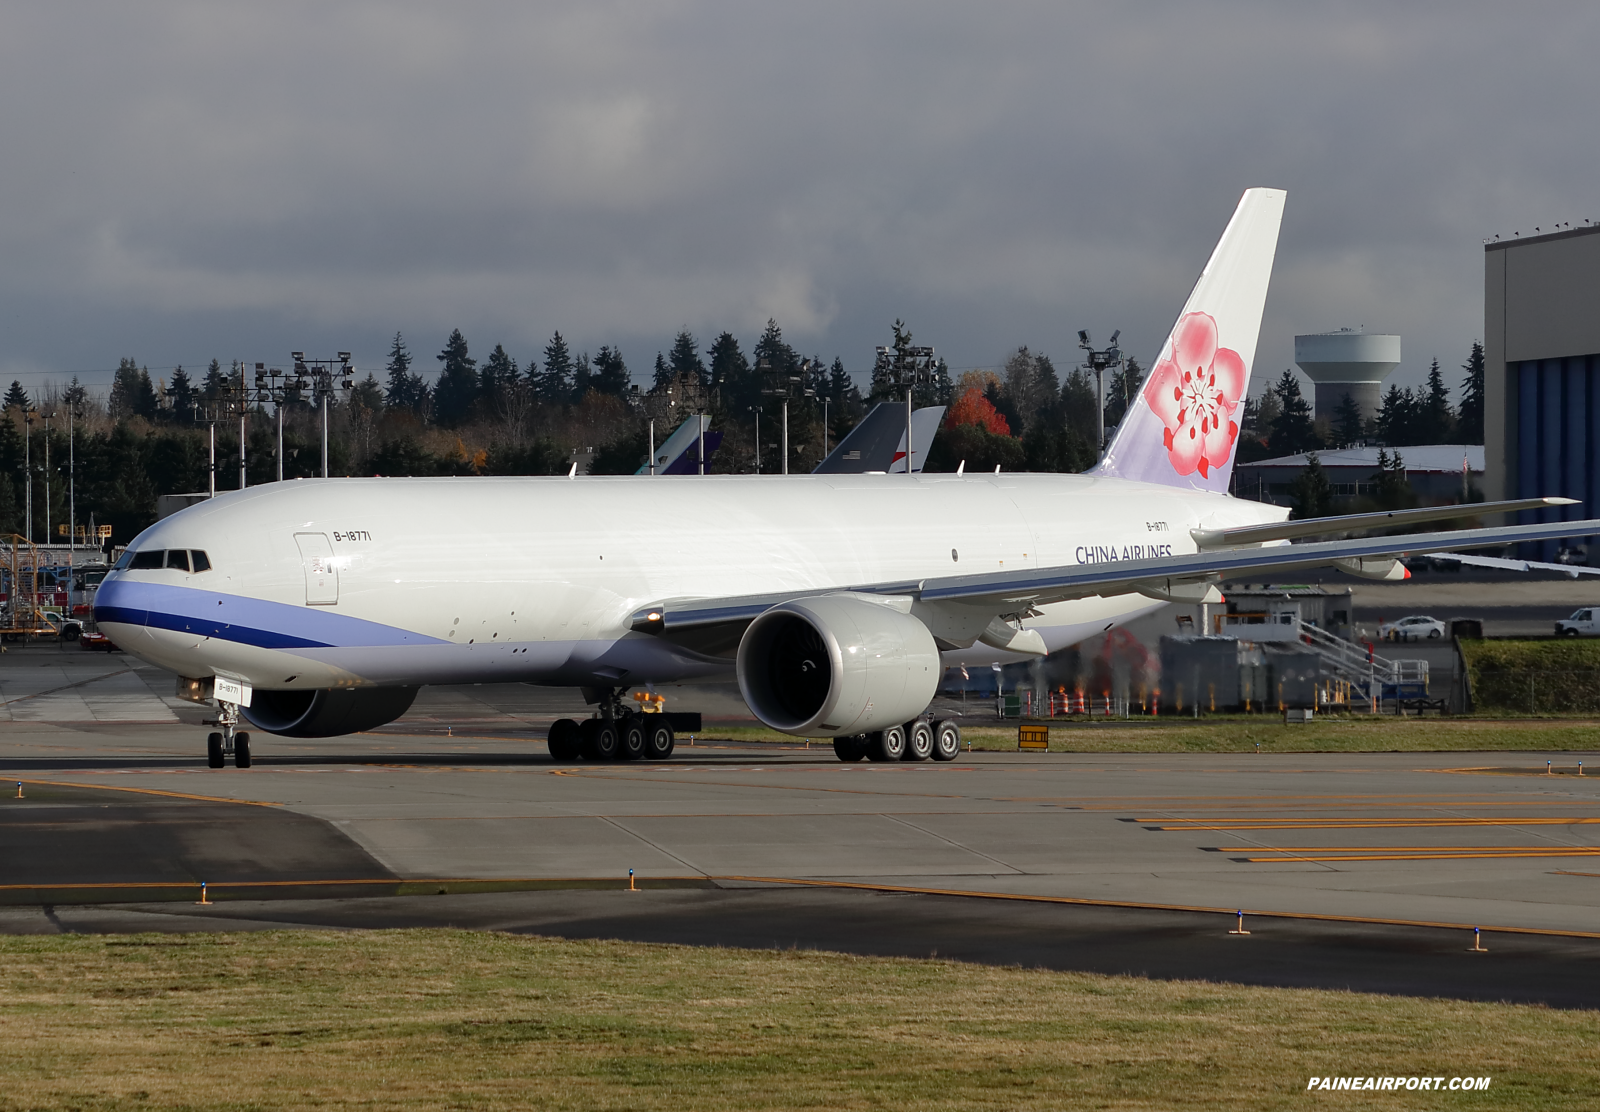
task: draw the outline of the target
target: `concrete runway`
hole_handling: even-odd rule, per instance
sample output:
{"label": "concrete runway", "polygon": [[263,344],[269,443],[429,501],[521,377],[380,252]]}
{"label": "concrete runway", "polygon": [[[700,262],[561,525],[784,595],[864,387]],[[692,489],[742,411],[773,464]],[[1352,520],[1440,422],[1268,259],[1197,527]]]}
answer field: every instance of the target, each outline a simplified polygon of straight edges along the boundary
{"label": "concrete runway", "polygon": [[[0,778],[24,781],[22,800],[0,797],[1,930],[229,929],[291,924],[332,928],[437,923],[589,936],[828,948],[1192,977],[1600,1006],[1600,780],[1574,776],[1572,754],[1551,755],[1565,775],[1544,777],[1545,754],[1161,755],[974,754],[947,765],[840,765],[828,750],[795,746],[685,746],[666,764],[551,765],[540,728],[572,697],[520,688],[431,690],[412,715],[381,732],[319,742],[255,736],[255,769],[207,770],[198,723],[101,718],[50,720],[49,701],[98,684],[75,664],[24,653],[0,658],[0,696],[34,705],[0,729]],[[159,672],[128,698],[185,720],[203,712],[154,695]],[[194,908],[199,881],[212,883],[220,907]],[[52,694],[39,677],[53,667],[75,686]],[[630,867],[645,881],[679,886],[622,892]],[[461,894],[461,880],[501,881],[501,891]],[[1235,908],[1245,909],[1249,937],[1228,937]],[[1488,954],[1467,954],[1473,926],[1483,927]],[[95,658],[108,682],[131,661]],[[437,891],[448,895],[361,896],[362,891]]]}

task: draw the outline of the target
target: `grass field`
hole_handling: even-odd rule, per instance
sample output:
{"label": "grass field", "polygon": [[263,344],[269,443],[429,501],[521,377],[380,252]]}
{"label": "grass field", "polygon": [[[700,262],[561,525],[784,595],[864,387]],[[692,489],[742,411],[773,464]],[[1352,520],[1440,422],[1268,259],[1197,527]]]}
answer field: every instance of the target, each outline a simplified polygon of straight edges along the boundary
{"label": "grass field", "polygon": [[[451,931],[0,938],[0,1109],[258,1108],[664,1109],[1284,1109],[1326,1104],[1377,1109],[1591,1109],[1600,1083],[1600,1013],[989,968],[939,961],[554,940]],[[1306,1093],[1310,1076],[1491,1076],[1487,1092]]]}
{"label": "grass field", "polygon": [[[1255,752],[1259,742],[1261,752],[1363,752],[1524,750],[1600,751],[1600,720],[1565,718],[1394,717],[1366,716],[1320,720],[1308,725],[1286,725],[1276,716],[1257,715],[1065,723],[1051,726],[1050,749],[1062,752]],[[1001,726],[992,717],[962,727],[963,742],[978,750],[1016,750],[1016,725]],[[712,727],[707,737],[804,744],[796,739],[765,729]],[[811,747],[828,749],[830,741],[814,739]]]}

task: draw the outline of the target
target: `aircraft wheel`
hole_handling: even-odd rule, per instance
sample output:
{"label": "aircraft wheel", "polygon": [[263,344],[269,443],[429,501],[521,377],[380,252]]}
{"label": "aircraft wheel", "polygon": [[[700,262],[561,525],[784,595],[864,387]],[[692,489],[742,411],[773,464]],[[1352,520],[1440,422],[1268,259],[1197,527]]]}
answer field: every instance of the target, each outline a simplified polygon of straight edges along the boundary
{"label": "aircraft wheel", "polygon": [[249,746],[250,738],[248,733],[239,733],[235,735],[234,756],[235,767],[240,769],[251,768],[251,755]]}
{"label": "aircraft wheel", "polygon": [[869,735],[867,750],[868,759],[877,762],[887,762],[902,760],[906,746],[906,736],[903,726],[895,725],[881,731],[877,731]]}
{"label": "aircraft wheel", "polygon": [[561,763],[574,761],[579,758],[582,747],[579,724],[571,719],[560,719],[552,723],[547,735],[547,746],[552,760]]}
{"label": "aircraft wheel", "polygon": [[933,745],[932,758],[937,761],[952,761],[959,755],[961,744],[959,725],[954,720],[941,720],[933,723]]}
{"label": "aircraft wheel", "polygon": [[664,715],[653,714],[644,716],[645,724],[645,757],[649,760],[666,760],[672,755],[675,745],[675,735],[670,722],[666,720]]}
{"label": "aircraft wheel", "polygon": [[866,756],[866,749],[861,735],[851,735],[833,738],[833,747],[838,759],[845,762],[858,762]]}
{"label": "aircraft wheel", "polygon": [[920,762],[928,760],[932,754],[934,745],[933,731],[929,723],[923,720],[917,720],[907,724],[904,728],[906,741],[902,757],[904,761]]}
{"label": "aircraft wheel", "polygon": [[630,715],[618,729],[620,738],[617,760],[630,761],[643,759],[647,756],[648,742],[648,726],[641,720],[646,716],[640,715]]}
{"label": "aircraft wheel", "polygon": [[583,756],[589,761],[610,761],[616,759],[619,747],[618,729],[614,722],[604,719],[591,719],[585,721],[581,727],[583,739]]}
{"label": "aircraft wheel", "polygon": [[208,766],[215,769],[225,767],[225,761],[223,749],[222,736],[220,732],[212,732],[208,735],[207,744]]}

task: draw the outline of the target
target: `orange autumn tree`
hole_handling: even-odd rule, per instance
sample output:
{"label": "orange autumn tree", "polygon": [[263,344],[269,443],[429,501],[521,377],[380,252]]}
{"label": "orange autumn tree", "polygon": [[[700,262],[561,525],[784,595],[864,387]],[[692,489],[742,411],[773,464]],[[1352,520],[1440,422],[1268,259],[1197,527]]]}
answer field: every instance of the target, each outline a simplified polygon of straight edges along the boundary
{"label": "orange autumn tree", "polygon": [[964,425],[973,425],[991,434],[1009,436],[1011,431],[1005,417],[999,413],[985,395],[986,387],[998,381],[991,372],[973,371],[963,375],[956,392],[956,396],[947,413],[946,427],[953,428]]}

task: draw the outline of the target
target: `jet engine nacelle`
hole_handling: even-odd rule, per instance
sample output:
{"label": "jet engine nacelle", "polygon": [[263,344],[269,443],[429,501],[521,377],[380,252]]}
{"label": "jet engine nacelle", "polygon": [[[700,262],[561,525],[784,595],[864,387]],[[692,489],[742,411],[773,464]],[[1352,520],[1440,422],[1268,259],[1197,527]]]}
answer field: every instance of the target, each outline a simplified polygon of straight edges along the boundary
{"label": "jet engine nacelle", "polygon": [[409,709],[418,691],[418,687],[387,687],[304,690],[254,690],[250,707],[240,709],[240,713],[254,726],[264,731],[287,736],[305,738],[329,737],[371,729],[395,720]]}
{"label": "jet engine nacelle", "polygon": [[933,637],[921,621],[888,603],[865,596],[842,593],[807,598],[774,606],[757,617],[746,630],[737,653],[737,677],[745,702],[759,719],[772,728],[796,736],[846,736],[884,729],[913,719],[926,709],[935,694],[943,666]]}

